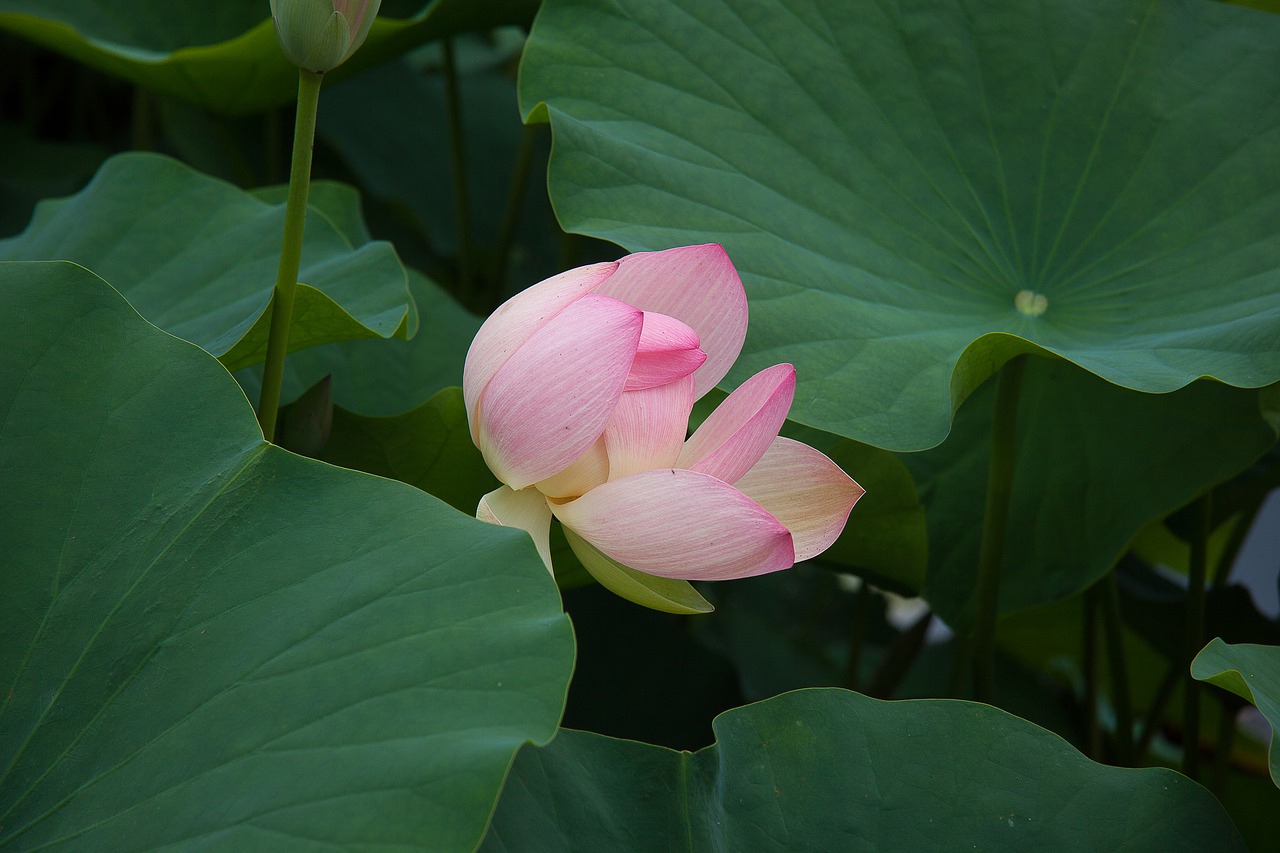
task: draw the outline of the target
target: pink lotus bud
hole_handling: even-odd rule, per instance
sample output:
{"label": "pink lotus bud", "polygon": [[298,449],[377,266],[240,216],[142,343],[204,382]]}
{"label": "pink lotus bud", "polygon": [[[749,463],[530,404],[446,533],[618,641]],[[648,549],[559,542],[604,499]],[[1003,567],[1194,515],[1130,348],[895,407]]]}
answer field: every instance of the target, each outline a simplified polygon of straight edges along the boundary
{"label": "pink lotus bud", "polygon": [[693,402],[722,379],[741,350],[747,327],[746,296],[736,271],[720,245],[706,245],[629,255],[619,261],[574,269],[531,287],[502,305],[480,329],[469,351],[464,372],[464,395],[474,441],[504,486],[482,499],[477,518],[530,531],[549,569],[548,529],[553,515],[575,534],[569,541],[587,565],[609,562],[659,577],[708,580],[742,577],[783,569],[820,553],[835,541],[863,490],[827,457],[803,444],[778,437],[795,392],[795,370],[781,364],[755,375],[730,395],[686,442],[685,437]]}
{"label": "pink lotus bud", "polygon": [[274,26],[281,48],[292,62],[302,68],[317,73],[329,71],[346,61],[363,43],[377,14],[381,0],[270,0]]}

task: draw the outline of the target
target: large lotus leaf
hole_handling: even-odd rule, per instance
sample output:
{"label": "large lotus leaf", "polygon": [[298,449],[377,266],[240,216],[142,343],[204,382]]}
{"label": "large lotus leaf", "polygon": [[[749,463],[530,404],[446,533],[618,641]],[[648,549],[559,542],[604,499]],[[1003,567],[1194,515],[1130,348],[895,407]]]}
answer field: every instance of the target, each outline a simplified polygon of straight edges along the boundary
{"label": "large lotus leaf", "polygon": [[752,326],[731,382],[781,359],[795,362],[800,376],[792,416],[800,422],[883,447],[920,450],[942,441],[959,401],[1015,353],[1036,350],[1057,354],[1119,385],[1148,392],[1170,392],[1206,375],[1245,388],[1280,381],[1280,169],[1280,18],[1202,0],[907,0],[895,3],[841,0],[547,0],[531,34],[521,71],[521,104],[530,120],[548,116],[555,135],[549,188],[563,225],[638,250],[711,240],[723,243],[743,274],[752,302]]}
{"label": "large lotus leaf", "polygon": [[574,655],[571,633],[554,588],[526,536],[475,521],[407,486],[293,455],[263,442],[253,412],[234,382],[210,356],[148,325],[103,281],[72,263],[0,264],[0,294],[20,322],[0,342],[0,515],[0,692],[0,846],[10,849],[150,850],[160,848],[274,849],[395,848],[472,849],[483,830],[518,745],[551,737],[561,712]]}
{"label": "large lotus leaf", "polygon": [[[1113,566],[1139,529],[1192,500],[1207,488],[1242,471],[1274,443],[1277,435],[1259,411],[1259,392],[1203,381],[1166,395],[1133,394],[1059,360],[1032,358],[1024,370],[1016,427],[1015,471],[1001,576],[999,608],[1002,613],[1060,600],[1090,586]],[[930,564],[923,595],[950,625],[964,631],[971,623],[976,590],[976,573],[990,446],[993,389],[990,384],[973,395],[959,411],[952,434],[939,449],[901,456],[914,476],[926,509]]]}
{"label": "large lotus leaf", "polygon": [[1249,644],[1230,645],[1216,637],[1201,650],[1191,664],[1191,675],[1198,680],[1207,681],[1232,692],[1255,705],[1271,725],[1272,735],[1269,755],[1270,773],[1273,781],[1280,787],[1280,647]]}
{"label": "large lotus leaf", "polygon": [[[89,185],[77,195],[41,204],[25,232],[0,244],[0,258],[8,260],[71,260],[92,270],[118,288],[148,321],[217,355],[231,371],[263,361],[270,322],[265,313],[275,283],[284,213],[284,205],[269,205],[228,184],[200,174],[175,161],[151,154],[122,154],[108,161]],[[404,269],[389,243],[368,243],[355,249],[325,217],[310,216],[307,223],[302,258],[290,345],[293,350],[353,338],[407,337],[416,331],[418,315],[407,289]]]}
{"label": "large lotus leaf", "polygon": [[549,747],[521,751],[483,849],[494,851],[541,850],[829,850],[852,851],[991,850],[1244,850],[1242,839],[1216,799],[1189,779],[1166,769],[1122,769],[1092,763],[1054,734],[989,706],[946,700],[883,702],[845,691],[818,689],[795,692],[722,714],[713,723],[718,743],[692,754],[563,729]]}
{"label": "large lotus leaf", "polygon": [[[182,97],[221,113],[250,113],[285,103],[297,95],[297,69],[286,60],[277,44],[266,0],[5,0],[0,0],[0,27],[152,90]],[[537,0],[385,0],[363,47],[346,63],[330,74],[341,79],[424,41],[503,24],[526,23],[537,9]]]}

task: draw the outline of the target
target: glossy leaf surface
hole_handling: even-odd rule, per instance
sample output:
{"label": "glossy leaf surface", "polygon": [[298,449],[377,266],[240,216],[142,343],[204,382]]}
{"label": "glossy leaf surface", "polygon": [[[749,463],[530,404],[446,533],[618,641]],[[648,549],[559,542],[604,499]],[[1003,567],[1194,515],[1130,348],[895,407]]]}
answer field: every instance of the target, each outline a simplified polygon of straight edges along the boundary
{"label": "glossy leaf surface", "polygon": [[641,849],[834,850],[1028,849],[1074,851],[1084,849],[1245,850],[1242,840],[1216,800],[1207,791],[1178,774],[1164,769],[1119,769],[1090,762],[1055,735],[987,705],[945,700],[882,702],[847,691],[818,689],[793,692],[720,715],[714,723],[717,744],[691,754],[564,729],[548,748],[524,750],[518,758],[484,847],[488,851]]}
{"label": "glossy leaf surface", "polygon": [[101,280],[70,263],[0,264],[0,295],[24,323],[0,342],[0,464],[5,473],[0,540],[4,594],[0,599],[0,845],[16,849],[137,850],[203,846],[232,849],[370,847],[472,849],[482,833],[512,756],[521,743],[549,739],[561,714],[573,657],[573,640],[552,582],[524,536],[475,521],[409,487],[299,457],[264,442],[251,409],[233,381],[212,357],[150,326]]}
{"label": "glossy leaf surface", "polygon": [[1201,0],[1047,0],[1031,4],[986,0],[914,0],[891,4],[860,0],[730,0],[710,7],[698,0],[548,0],[532,33],[521,69],[521,105],[530,120],[549,118],[556,139],[549,177],[552,199],[564,226],[639,250],[707,240],[725,244],[752,299],[751,331],[731,383],[785,357],[799,373],[793,420],[878,446],[904,450],[931,447],[946,437],[954,408],[1005,361],[1021,351],[1052,353],[1125,388],[1167,393],[1206,375],[1236,386],[1258,387],[1280,380],[1275,331],[1280,312],[1280,173],[1273,167],[1280,154],[1280,18]]}
{"label": "glossy leaf surface", "polygon": [[1280,647],[1249,644],[1230,645],[1215,637],[1192,661],[1191,671],[1194,678],[1212,683],[1239,696],[1255,705],[1271,725],[1272,735],[1269,757],[1271,778],[1280,787],[1280,713]]}
{"label": "glossy leaf surface", "polygon": [[[0,243],[0,258],[11,260],[71,260],[111,282],[150,322],[213,353],[232,371],[263,361],[269,324],[265,312],[275,282],[285,206],[267,204],[230,185],[197,173],[171,159],[149,154],[123,154],[107,162],[87,188],[70,198],[41,203],[26,232]],[[390,244],[378,242],[353,247],[324,216],[310,216],[304,240],[297,298],[290,341],[292,350],[352,338],[411,336],[419,318],[406,286],[405,271]]]}
{"label": "glossy leaf surface", "polygon": [[[176,95],[215,111],[230,113],[255,112],[287,102],[297,94],[297,70],[279,49],[266,0],[143,0],[124,4],[113,0],[0,0],[0,27],[157,92]],[[538,6],[529,0],[386,0],[364,46],[333,75],[347,76],[424,41],[500,24],[528,22]]]}

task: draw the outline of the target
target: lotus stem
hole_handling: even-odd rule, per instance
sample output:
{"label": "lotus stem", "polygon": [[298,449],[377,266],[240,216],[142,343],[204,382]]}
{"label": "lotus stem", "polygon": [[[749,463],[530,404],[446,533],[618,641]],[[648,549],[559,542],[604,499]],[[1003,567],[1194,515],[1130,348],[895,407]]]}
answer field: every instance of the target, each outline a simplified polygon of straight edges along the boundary
{"label": "lotus stem", "polygon": [[1111,684],[1112,703],[1115,713],[1117,763],[1122,766],[1134,766],[1133,724],[1126,657],[1124,647],[1123,622],[1120,607],[1118,586],[1115,573],[1111,571],[1097,587],[1105,633]]}
{"label": "lotus stem", "polygon": [[470,304],[472,281],[470,235],[470,221],[460,96],[456,60],[452,39],[446,38],[443,42],[443,67],[447,113],[453,169],[457,242],[457,279],[458,291],[465,296],[465,300]]}
{"label": "lotus stem", "polygon": [[1182,677],[1184,682],[1183,735],[1183,773],[1195,780],[1199,774],[1200,726],[1199,685],[1190,675],[1190,664],[1202,646],[1206,581],[1208,557],[1208,542],[1212,524],[1212,491],[1198,499],[1196,510],[1196,523],[1191,540],[1186,617],[1184,634],[1185,640]]}
{"label": "lotus stem", "polygon": [[314,137],[322,74],[300,69],[297,109],[289,186],[279,266],[272,299],[268,309],[270,313],[270,327],[258,413],[264,436],[269,441],[274,439],[285,358],[287,350],[303,240],[309,189]]}
{"label": "lotus stem", "polygon": [[996,396],[983,526],[978,564],[976,621],[973,646],[974,686],[976,700],[991,703],[994,697],[994,668],[995,640],[1000,579],[1015,464],[1015,431],[1019,394],[1026,356],[1019,355],[1004,365],[997,375]]}

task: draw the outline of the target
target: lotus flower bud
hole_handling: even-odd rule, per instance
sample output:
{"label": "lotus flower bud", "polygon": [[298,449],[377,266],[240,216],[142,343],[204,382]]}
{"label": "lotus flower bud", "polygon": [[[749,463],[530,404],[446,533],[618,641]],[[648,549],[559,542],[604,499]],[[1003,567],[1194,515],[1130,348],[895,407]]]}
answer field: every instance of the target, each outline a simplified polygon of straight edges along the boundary
{"label": "lotus flower bud", "polygon": [[273,21],[278,40],[286,56],[299,67],[317,73],[329,71],[345,62],[363,43],[380,6],[381,0],[270,0]]}

